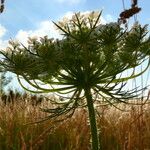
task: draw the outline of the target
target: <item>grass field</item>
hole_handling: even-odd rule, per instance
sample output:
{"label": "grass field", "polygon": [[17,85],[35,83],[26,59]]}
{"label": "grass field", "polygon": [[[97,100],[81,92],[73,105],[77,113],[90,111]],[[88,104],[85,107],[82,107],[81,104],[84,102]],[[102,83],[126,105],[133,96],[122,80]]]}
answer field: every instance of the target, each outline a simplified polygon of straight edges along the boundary
{"label": "grass field", "polygon": [[[13,104],[11,103],[5,105],[3,104],[0,105],[0,150],[90,150],[90,143],[89,124],[87,120],[87,114],[86,109],[81,110],[79,109],[76,111],[73,117],[64,121],[60,122],[53,122],[56,120],[49,120],[42,123],[34,124],[27,124],[44,118],[47,114],[40,111],[39,107],[50,105],[47,101],[43,101],[40,105],[33,105],[33,99],[30,97],[26,97],[24,98],[18,97]],[[101,142],[102,150],[150,150],[150,104],[146,103],[148,104],[142,105],[132,105],[118,104],[117,107],[125,110],[121,111],[113,107],[109,106],[102,106],[97,108],[97,119],[101,137],[100,142]]]}

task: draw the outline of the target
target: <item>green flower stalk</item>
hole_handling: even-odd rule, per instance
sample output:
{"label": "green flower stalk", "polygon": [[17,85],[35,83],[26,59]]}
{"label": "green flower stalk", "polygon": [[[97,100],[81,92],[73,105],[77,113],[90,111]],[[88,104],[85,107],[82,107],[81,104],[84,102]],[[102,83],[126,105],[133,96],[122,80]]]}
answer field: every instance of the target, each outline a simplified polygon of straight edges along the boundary
{"label": "green flower stalk", "polygon": [[[100,17],[102,12],[92,12],[85,15],[78,13],[74,15],[71,20],[64,19],[62,22],[54,23],[63,36],[62,39],[50,39],[46,36],[39,39],[35,39],[29,38],[28,46],[12,42],[10,42],[10,46],[5,51],[1,51],[2,57],[0,63],[5,71],[9,71],[16,74],[21,85],[25,89],[31,92],[38,93],[45,93],[54,92],[61,95],[69,93],[69,97],[65,97],[59,100],[51,100],[51,102],[58,105],[58,107],[41,109],[50,114],[45,120],[55,117],[58,117],[65,114],[66,117],[70,117],[78,107],[87,107],[89,114],[89,120],[91,129],[92,149],[95,150],[99,150],[101,146],[100,143],[100,136],[97,130],[95,108],[94,103],[98,104],[101,99],[113,105],[113,102],[122,102],[126,103],[128,99],[137,96],[136,93],[137,89],[134,89],[126,91],[124,87],[126,82],[131,79],[133,79],[143,74],[149,68],[150,42],[150,38],[147,34],[147,26],[142,27],[138,24],[135,25],[129,30],[124,29],[121,25],[117,23],[101,24]],[[145,62],[148,65],[140,72],[136,73],[135,69]],[[34,88],[29,89],[22,84],[21,80],[22,78]],[[131,70],[131,75],[124,77],[120,75],[127,70]]]}

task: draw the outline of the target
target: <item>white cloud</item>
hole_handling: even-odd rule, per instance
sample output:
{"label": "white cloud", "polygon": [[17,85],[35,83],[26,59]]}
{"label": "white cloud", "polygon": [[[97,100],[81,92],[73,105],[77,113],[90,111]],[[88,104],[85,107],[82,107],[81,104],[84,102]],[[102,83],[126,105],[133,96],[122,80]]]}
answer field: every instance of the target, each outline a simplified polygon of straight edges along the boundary
{"label": "white cloud", "polygon": [[72,5],[82,3],[83,3],[87,0],[55,0],[59,3],[62,4],[63,3],[68,5]]}
{"label": "white cloud", "polygon": [[16,36],[16,39],[20,41],[18,42],[24,43],[22,44],[27,44],[28,37],[42,37],[46,35],[50,38],[60,38],[61,36],[58,31],[58,29],[57,31],[53,23],[49,21],[44,21],[40,23],[37,29],[33,30],[19,30]]}
{"label": "white cloud", "polygon": [[[16,37],[17,40],[25,45],[27,44],[28,37],[42,37],[46,35],[50,38],[60,38],[62,37],[59,32],[59,30],[57,30],[54,24],[48,20],[44,21],[42,21],[37,27],[37,29],[33,30],[19,30],[15,37]],[[101,19],[101,24],[106,24],[108,22],[112,21],[112,16],[108,15],[105,16],[107,17],[102,17],[101,15],[100,21]],[[63,20],[61,19],[66,18],[71,19],[73,14],[75,13],[71,11],[67,12],[63,15],[59,17],[61,18],[58,20]],[[85,12],[80,12],[80,13],[85,15],[90,13],[90,11],[83,11]]]}
{"label": "white cloud", "polygon": [[108,14],[106,16],[106,21],[109,22],[113,22],[113,20],[114,20],[112,15]]}
{"label": "white cloud", "polygon": [[[74,12],[70,11],[64,14],[64,15],[60,17],[60,21],[61,20],[64,18],[66,18],[71,19],[74,14]],[[101,16],[100,19],[101,24],[107,24],[105,23],[110,22],[110,19],[111,15],[107,15],[105,18]],[[90,11],[83,11],[85,12],[80,12],[81,14],[86,15],[92,12]],[[109,17],[109,18],[108,19],[108,17]]]}
{"label": "white cloud", "polygon": [[6,31],[7,31],[5,27],[0,24],[0,38],[1,38],[5,35]]}
{"label": "white cloud", "polygon": [[5,49],[7,46],[8,45],[8,41],[6,40],[1,40],[0,38],[0,50],[3,49]]}
{"label": "white cloud", "polygon": [[61,19],[66,18],[71,19],[74,13],[71,11],[66,12],[64,15],[61,16],[60,20],[63,20]]}
{"label": "white cloud", "polygon": [[9,41],[5,40],[2,39],[4,35],[5,35],[7,31],[5,27],[0,24],[0,49],[3,49],[7,47],[8,42]]}

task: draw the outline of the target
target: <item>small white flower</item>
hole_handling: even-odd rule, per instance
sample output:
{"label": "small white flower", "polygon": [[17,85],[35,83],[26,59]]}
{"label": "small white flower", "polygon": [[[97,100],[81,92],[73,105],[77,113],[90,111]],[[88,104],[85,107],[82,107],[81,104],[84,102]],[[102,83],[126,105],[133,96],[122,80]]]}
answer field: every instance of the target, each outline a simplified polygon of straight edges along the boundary
{"label": "small white flower", "polygon": [[29,43],[27,44],[32,44],[37,41],[38,37],[37,39],[37,36],[32,36],[34,37],[29,37],[27,42]]}
{"label": "small white flower", "polygon": [[70,20],[66,17],[64,17],[62,21],[65,26],[69,21]]}
{"label": "small white flower", "polygon": [[18,47],[20,45],[18,40],[10,40],[9,43],[11,45],[14,47]]}
{"label": "small white flower", "polygon": [[97,18],[99,14],[99,11],[91,11],[93,12],[89,13],[89,17],[92,18]]}

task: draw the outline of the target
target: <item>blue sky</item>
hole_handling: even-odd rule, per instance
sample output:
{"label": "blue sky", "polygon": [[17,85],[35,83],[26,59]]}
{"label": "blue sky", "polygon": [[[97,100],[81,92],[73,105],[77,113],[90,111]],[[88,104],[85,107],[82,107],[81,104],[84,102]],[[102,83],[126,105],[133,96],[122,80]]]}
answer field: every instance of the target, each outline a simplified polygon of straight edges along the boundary
{"label": "blue sky", "polygon": [[[102,20],[105,22],[116,21],[120,13],[123,9],[122,0],[5,0],[5,8],[4,12],[0,15],[0,48],[2,49],[6,47],[7,45],[8,40],[13,39],[18,39],[20,42],[24,43],[27,39],[28,36],[41,36],[48,35],[51,37],[58,37],[59,35],[53,26],[52,21],[58,22],[63,16],[69,16],[74,12],[79,12],[92,11],[94,10],[99,11],[103,10],[102,16]],[[138,21],[142,24],[149,24],[150,20],[149,10],[150,8],[150,0],[139,0],[139,6],[140,8],[141,6],[142,10],[138,15]],[[131,2],[131,0],[124,0],[126,9],[130,8]],[[133,18],[129,21],[133,21],[134,19]]]}
{"label": "blue sky", "polygon": [[[16,1],[8,0],[4,0],[6,1],[4,13],[0,15],[0,23],[6,30],[6,31],[2,38],[6,40],[10,38],[15,38],[15,37],[18,33],[20,30],[27,31],[34,31],[38,29],[43,26],[40,26],[41,23],[47,21],[58,21],[63,16],[69,12],[73,12],[99,10],[103,10],[103,15],[102,15],[106,21],[109,21],[109,19],[114,19],[112,20],[116,21],[118,17],[120,12],[123,10],[122,1],[123,0],[14,0]],[[138,19],[142,24],[146,24],[150,22],[149,10],[150,2],[149,0],[139,0],[139,7],[142,7],[142,11],[138,15]],[[125,2],[125,7],[129,9],[131,2],[131,0],[124,0]]]}

